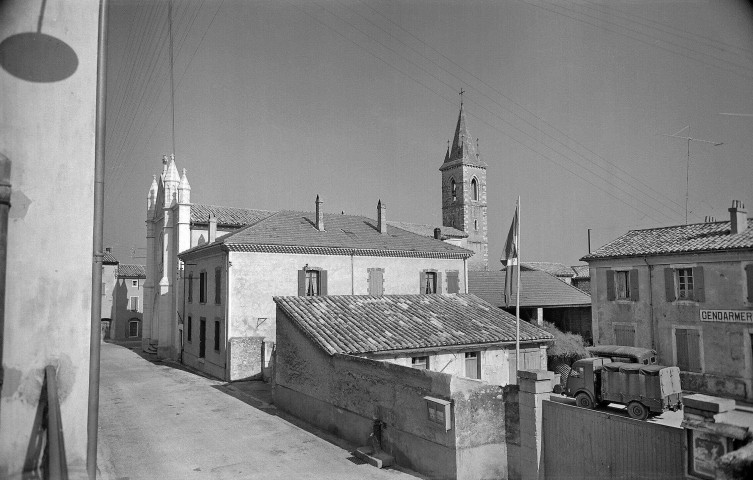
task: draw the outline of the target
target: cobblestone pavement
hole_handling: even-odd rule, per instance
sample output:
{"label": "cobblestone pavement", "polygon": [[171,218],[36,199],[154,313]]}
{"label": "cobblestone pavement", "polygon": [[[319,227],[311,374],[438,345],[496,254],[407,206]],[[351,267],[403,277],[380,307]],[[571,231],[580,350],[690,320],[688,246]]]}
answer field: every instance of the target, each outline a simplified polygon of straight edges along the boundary
{"label": "cobblestone pavement", "polygon": [[98,465],[100,472],[99,478],[116,480],[137,479],[299,479],[382,479],[405,480],[418,478],[403,470],[387,469],[380,470],[356,460],[350,453],[355,446],[344,444],[311,427],[301,428],[295,420],[282,418],[269,402],[268,390],[263,385],[244,382],[231,384],[197,375],[176,364],[159,362],[153,355],[141,355],[123,346],[104,342],[101,353],[101,373]]}

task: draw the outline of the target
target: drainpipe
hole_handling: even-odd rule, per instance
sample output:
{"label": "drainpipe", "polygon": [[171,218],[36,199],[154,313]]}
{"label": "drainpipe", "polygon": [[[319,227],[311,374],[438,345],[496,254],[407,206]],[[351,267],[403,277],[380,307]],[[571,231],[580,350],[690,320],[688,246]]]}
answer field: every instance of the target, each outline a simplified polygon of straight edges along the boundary
{"label": "drainpipe", "polygon": [[468,294],[468,272],[467,261],[467,257],[463,259],[464,271],[464,293]]}
{"label": "drainpipe", "polygon": [[653,270],[653,266],[649,264],[645,256],[643,259],[646,264],[648,268],[649,278],[649,311],[650,315],[649,319],[650,323],[649,328],[651,344],[652,349],[656,350],[655,340],[654,323],[653,300],[653,291],[652,282]]}
{"label": "drainpipe", "polygon": [[354,250],[351,250],[351,295],[354,295]]}
{"label": "drainpipe", "polygon": [[4,338],[3,339],[4,325],[5,288],[6,272],[7,248],[8,224],[8,215],[10,207],[11,187],[10,179],[11,161],[0,153],[0,391],[2,388],[4,373],[2,366],[2,358]]}
{"label": "drainpipe", "polygon": [[[227,292],[225,304],[224,335],[224,339],[226,362],[225,368],[226,374],[226,380],[230,382],[230,375],[231,361],[229,351],[229,341],[230,313],[231,291],[230,279],[231,277],[230,272],[230,268],[232,265],[229,258],[230,251],[223,244],[223,249],[225,252],[226,266],[225,264],[226,278],[225,287]],[[262,357],[262,378],[263,376],[263,363],[264,359]]]}
{"label": "drainpipe", "polygon": [[97,463],[97,448],[100,363],[101,279],[102,281],[104,186],[105,150],[106,61],[108,0],[100,0],[99,7],[97,69],[96,98],[95,155],[94,184],[93,260],[92,269],[92,302],[90,340],[90,358],[87,427],[87,472],[90,479],[96,479]]}

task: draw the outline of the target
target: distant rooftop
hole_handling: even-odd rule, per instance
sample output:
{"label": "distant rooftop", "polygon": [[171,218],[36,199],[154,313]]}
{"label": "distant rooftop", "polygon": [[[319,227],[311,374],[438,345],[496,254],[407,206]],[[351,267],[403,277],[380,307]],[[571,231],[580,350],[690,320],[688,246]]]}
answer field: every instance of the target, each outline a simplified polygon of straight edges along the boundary
{"label": "distant rooftop", "polygon": [[[534,270],[526,271],[521,269],[520,307],[560,307],[591,306],[591,297],[583,291],[572,286],[543,271]],[[504,294],[505,290],[505,271],[468,271],[468,291],[490,303],[499,307],[505,306]],[[516,305],[515,285],[513,285],[511,306]]]}
{"label": "distant rooftop", "polygon": [[416,234],[433,238],[435,228],[440,228],[442,240],[449,238],[467,238],[468,234],[465,232],[450,226],[440,226],[424,224],[419,224],[404,222],[387,221],[388,225],[403,229]]}
{"label": "distant rooftop", "polygon": [[146,273],[145,266],[141,265],[131,264],[118,264],[117,276],[120,278],[146,278]]}

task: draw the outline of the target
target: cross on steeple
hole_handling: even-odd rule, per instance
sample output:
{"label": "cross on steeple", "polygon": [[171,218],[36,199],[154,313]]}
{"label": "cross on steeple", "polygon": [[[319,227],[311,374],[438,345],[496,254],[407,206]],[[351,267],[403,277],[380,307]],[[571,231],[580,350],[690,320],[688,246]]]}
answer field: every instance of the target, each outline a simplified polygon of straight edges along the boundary
{"label": "cross on steeple", "polygon": [[461,86],[461,89],[459,93],[460,97],[460,101],[462,107],[463,104],[463,95],[465,92],[465,91]]}

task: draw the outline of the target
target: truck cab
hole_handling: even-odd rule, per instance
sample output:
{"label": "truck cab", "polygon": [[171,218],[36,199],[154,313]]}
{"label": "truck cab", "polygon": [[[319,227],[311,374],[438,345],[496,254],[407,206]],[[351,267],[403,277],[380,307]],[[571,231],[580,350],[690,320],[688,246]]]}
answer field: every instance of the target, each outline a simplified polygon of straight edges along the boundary
{"label": "truck cab", "polygon": [[599,402],[601,386],[601,371],[605,365],[611,363],[611,359],[598,357],[596,358],[588,358],[579,360],[574,363],[568,377],[564,393],[569,396],[576,398],[576,405],[587,408],[592,408]]}

